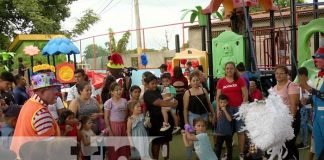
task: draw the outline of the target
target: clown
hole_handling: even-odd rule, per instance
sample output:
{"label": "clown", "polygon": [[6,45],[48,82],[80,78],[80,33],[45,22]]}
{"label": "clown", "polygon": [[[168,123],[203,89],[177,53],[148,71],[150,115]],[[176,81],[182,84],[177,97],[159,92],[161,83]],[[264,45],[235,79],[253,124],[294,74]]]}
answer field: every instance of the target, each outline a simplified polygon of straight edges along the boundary
{"label": "clown", "polygon": [[116,81],[123,90],[122,97],[128,100],[129,100],[129,94],[128,90],[129,90],[131,84],[130,77],[128,77],[128,80],[124,75],[124,73],[127,73],[127,69],[124,67],[123,60],[120,54],[116,52],[110,56],[109,61],[107,65],[107,70],[109,71],[110,75],[113,75],[116,79]]}
{"label": "clown", "polygon": [[307,83],[307,79],[300,79],[300,86],[311,93],[312,94],[314,117],[313,127],[313,131],[315,146],[315,151],[316,159],[320,159],[319,158],[321,154],[324,150],[324,82],[323,84],[324,78],[324,47],[320,47],[316,52],[312,57],[313,57],[314,63],[316,67],[320,70],[317,77],[314,81],[311,86]]}
{"label": "clown", "polygon": [[38,66],[34,66],[33,71],[37,72],[31,77],[32,87],[34,93],[28,101],[23,105],[17,121],[16,128],[13,137],[12,141],[11,150],[15,151],[19,156],[19,150],[21,146],[25,143],[29,141],[36,140],[40,140],[37,138],[45,139],[56,136],[60,135],[59,127],[47,108],[48,105],[55,103],[57,98],[58,88],[61,85],[56,81],[54,73],[55,69],[53,66],[46,65],[42,65],[42,67]]}

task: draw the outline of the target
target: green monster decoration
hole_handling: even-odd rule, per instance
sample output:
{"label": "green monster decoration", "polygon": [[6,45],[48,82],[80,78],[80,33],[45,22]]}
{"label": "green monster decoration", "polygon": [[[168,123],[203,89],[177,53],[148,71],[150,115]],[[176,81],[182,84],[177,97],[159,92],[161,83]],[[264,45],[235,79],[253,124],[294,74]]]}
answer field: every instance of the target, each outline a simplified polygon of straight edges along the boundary
{"label": "green monster decoration", "polygon": [[245,62],[244,59],[245,55],[244,48],[244,43],[243,36],[230,31],[223,31],[218,37],[213,39],[212,41],[213,49],[213,64],[215,69],[213,74],[216,75],[217,78],[221,78],[225,75],[224,68],[226,62],[232,61],[237,64],[240,62]]}
{"label": "green monster decoration", "polygon": [[[298,30],[298,67],[306,67],[308,70],[308,75],[311,80],[314,80],[317,75],[319,70],[315,67],[312,57],[311,57],[313,53],[312,54],[308,45],[311,37],[314,33],[319,32],[320,32],[324,33],[324,18],[320,18],[311,21],[307,24],[299,27]],[[296,77],[295,82],[298,82],[298,80]]]}

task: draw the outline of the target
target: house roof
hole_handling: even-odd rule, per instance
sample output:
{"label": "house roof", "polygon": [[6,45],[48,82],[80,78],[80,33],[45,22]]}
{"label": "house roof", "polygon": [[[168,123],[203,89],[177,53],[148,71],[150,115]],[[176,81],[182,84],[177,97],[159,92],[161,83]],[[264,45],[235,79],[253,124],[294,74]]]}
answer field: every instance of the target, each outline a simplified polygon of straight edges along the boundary
{"label": "house roof", "polygon": [[16,36],[11,44],[9,45],[8,50],[8,51],[13,52],[15,52],[16,49],[19,48],[19,47],[23,41],[47,41],[53,38],[60,37],[65,37],[64,35],[58,34],[20,34]]}

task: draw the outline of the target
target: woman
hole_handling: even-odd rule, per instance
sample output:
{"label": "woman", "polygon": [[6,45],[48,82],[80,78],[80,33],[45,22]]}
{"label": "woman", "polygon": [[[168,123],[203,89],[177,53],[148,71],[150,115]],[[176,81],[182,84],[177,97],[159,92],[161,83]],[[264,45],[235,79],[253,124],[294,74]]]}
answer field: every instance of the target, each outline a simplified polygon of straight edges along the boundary
{"label": "woman", "polygon": [[288,150],[288,155],[283,159],[291,159],[294,157],[298,159],[299,159],[299,155],[298,150],[295,143],[296,141],[297,134],[299,133],[300,125],[300,117],[298,109],[299,101],[299,86],[289,80],[288,75],[289,72],[287,67],[282,65],[278,65],[274,70],[277,83],[274,87],[273,89],[282,99],[284,104],[286,104],[294,118],[292,125],[294,132],[295,137],[292,140],[286,141],[285,145]]}
{"label": "woman", "polygon": [[177,112],[180,119],[180,126],[183,127],[185,123],[184,124],[183,107],[183,96],[185,92],[188,88],[188,82],[187,77],[186,79],[182,73],[182,71],[181,67],[177,66],[176,65],[173,69],[173,73],[174,73],[172,77],[171,78],[171,85],[175,87],[176,91],[176,95],[175,99],[178,101]]}
{"label": "woman", "polygon": [[[235,67],[235,63],[233,62],[228,62],[226,63],[225,64],[225,77],[222,78],[218,80],[217,84],[216,99],[217,106],[220,106],[218,98],[221,94],[225,95],[230,98],[229,99],[229,104],[230,108],[232,111],[233,115],[237,113],[239,109],[239,108],[243,102],[248,102],[248,92],[245,83],[245,81],[240,77],[238,72]],[[244,156],[243,151],[244,153],[244,149],[245,135],[243,130],[242,132],[243,122],[241,121],[235,121],[234,119],[234,131],[239,132],[237,133],[238,137],[240,156],[240,160],[243,159]],[[220,109],[221,108],[217,107],[217,118],[219,118],[221,113]]]}
{"label": "woman", "polygon": [[[200,76],[201,75],[199,71],[193,71],[189,76],[189,77],[191,88],[185,92],[183,97],[184,113],[184,118],[185,124],[186,126],[190,125],[193,126],[193,120],[196,118],[202,118],[208,121],[208,113],[211,117],[216,112],[214,112],[210,101],[209,98],[207,90],[205,88],[201,87]],[[186,147],[186,153],[187,159],[191,159],[192,155],[192,147],[188,147],[187,149]]]}
{"label": "woman", "polygon": [[78,93],[79,93],[80,97],[73,99],[69,106],[69,109],[75,114],[78,119],[80,119],[80,117],[86,115],[86,116],[90,116],[92,121],[96,123],[95,124],[93,127],[93,131],[98,135],[100,133],[99,124],[99,118],[101,118],[103,117],[103,113],[101,109],[100,108],[99,104],[96,99],[92,98],[91,95],[91,87],[90,83],[86,82],[80,82],[76,85],[77,89]]}
{"label": "woman", "polygon": [[111,84],[116,81],[115,77],[111,75],[108,75],[105,79],[104,85],[103,85],[101,93],[101,100],[103,104],[109,99],[111,98],[109,90]]}
{"label": "woman", "polygon": [[152,141],[152,145],[151,149],[152,153],[152,159],[158,159],[159,157],[159,152],[161,147],[163,148],[162,153],[167,153],[163,155],[164,159],[169,159],[169,143],[172,139],[172,133],[174,121],[172,117],[170,112],[168,112],[169,124],[170,122],[171,126],[168,130],[161,132],[160,129],[162,127],[163,123],[163,118],[161,110],[161,107],[176,107],[178,103],[177,100],[171,101],[167,101],[163,100],[160,89],[158,91],[157,84],[157,78],[155,75],[151,74],[145,78],[145,84],[147,88],[147,89],[144,94],[144,101],[146,105],[151,117],[155,117],[150,119],[151,121],[152,126],[148,131],[150,136],[163,136],[159,138],[156,138]]}

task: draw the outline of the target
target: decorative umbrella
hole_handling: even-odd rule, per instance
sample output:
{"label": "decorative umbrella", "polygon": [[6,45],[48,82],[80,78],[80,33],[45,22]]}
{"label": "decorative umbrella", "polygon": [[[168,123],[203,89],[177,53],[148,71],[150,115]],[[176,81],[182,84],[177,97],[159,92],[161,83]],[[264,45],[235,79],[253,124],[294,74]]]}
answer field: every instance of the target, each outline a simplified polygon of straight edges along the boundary
{"label": "decorative umbrella", "polygon": [[[53,63],[55,66],[55,59],[54,55],[63,54],[67,54],[68,56],[68,61],[70,61],[70,55],[73,54],[74,56],[74,60],[75,66],[76,68],[76,58],[75,54],[79,54],[80,52],[79,50],[70,39],[66,38],[61,38],[61,37],[59,38],[54,38],[50,40],[49,41],[43,49],[42,52],[43,55],[48,56],[52,55],[53,57]],[[49,62],[49,57],[48,60]]]}

